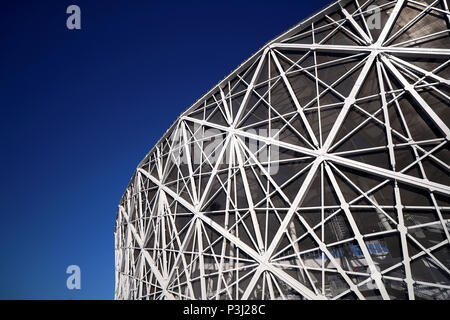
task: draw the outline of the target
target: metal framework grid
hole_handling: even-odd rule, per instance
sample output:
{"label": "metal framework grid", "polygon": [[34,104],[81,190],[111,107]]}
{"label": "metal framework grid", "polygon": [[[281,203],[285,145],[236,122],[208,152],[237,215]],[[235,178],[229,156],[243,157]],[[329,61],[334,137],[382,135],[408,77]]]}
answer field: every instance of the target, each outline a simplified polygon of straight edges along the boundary
{"label": "metal framework grid", "polygon": [[[115,299],[450,299],[450,198],[448,128],[450,97],[450,13],[446,0],[353,0],[335,2],[268,43],[181,115],[139,165],[120,202],[115,229]],[[379,14],[380,28],[373,28],[374,13]],[[277,133],[265,136],[254,132],[261,129]],[[271,159],[271,148],[277,147],[279,157]],[[259,150],[250,149],[250,141],[258,141]],[[212,138],[221,138],[220,143],[211,148]],[[184,164],[173,160],[181,157],[188,159]],[[261,162],[263,152],[269,156]],[[178,144],[171,138],[180,137]],[[216,135],[207,134],[213,128]]]}

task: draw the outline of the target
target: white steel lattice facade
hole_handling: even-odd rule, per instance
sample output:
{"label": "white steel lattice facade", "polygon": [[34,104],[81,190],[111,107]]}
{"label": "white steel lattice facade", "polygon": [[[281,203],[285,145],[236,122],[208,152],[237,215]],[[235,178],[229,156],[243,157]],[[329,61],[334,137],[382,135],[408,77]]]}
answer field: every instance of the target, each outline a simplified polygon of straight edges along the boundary
{"label": "white steel lattice facade", "polygon": [[120,299],[450,299],[450,156],[449,152],[450,60],[450,15],[447,0],[353,0],[335,2],[268,43],[181,115],[141,162],[120,202],[115,229],[116,275],[115,298]]}

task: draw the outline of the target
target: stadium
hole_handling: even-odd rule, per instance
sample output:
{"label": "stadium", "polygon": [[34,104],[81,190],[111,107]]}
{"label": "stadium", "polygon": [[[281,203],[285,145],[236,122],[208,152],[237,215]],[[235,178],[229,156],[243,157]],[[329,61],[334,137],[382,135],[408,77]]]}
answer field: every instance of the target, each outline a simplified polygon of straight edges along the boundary
{"label": "stadium", "polygon": [[321,300],[325,299],[450,300],[450,164],[448,120],[450,116],[450,13],[446,0],[351,0],[332,3],[267,43],[179,116],[163,136],[139,164],[118,206],[115,229],[115,299],[272,299]]}

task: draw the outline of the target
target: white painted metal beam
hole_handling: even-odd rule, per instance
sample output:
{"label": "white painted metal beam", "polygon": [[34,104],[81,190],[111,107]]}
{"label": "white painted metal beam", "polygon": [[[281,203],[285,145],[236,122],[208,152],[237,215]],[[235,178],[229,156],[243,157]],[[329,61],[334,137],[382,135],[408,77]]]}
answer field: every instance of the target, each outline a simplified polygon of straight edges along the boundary
{"label": "white painted metal beam", "polygon": [[270,45],[270,49],[299,50],[303,51],[308,50],[312,50],[326,52],[339,52],[346,53],[365,52],[369,53],[374,52],[380,52],[393,53],[408,56],[425,56],[446,57],[450,57],[450,49],[434,48],[399,47],[390,46],[386,47],[380,46],[376,44],[368,46],[344,45],[320,44],[303,44],[281,43],[275,43]]}
{"label": "white painted metal beam", "polygon": [[444,122],[434,111],[428,104],[420,95],[414,88],[414,86],[408,82],[405,78],[393,65],[386,56],[382,56],[381,58],[384,64],[393,74],[397,78],[403,86],[406,91],[412,96],[431,119],[442,133],[447,140],[450,140],[450,130]]}

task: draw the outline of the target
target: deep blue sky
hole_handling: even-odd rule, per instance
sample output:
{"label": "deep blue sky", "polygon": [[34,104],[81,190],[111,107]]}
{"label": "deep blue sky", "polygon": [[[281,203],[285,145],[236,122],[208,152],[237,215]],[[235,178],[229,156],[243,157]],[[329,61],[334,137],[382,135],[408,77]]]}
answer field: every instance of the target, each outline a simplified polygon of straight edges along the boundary
{"label": "deep blue sky", "polygon": [[[0,182],[0,299],[112,299],[114,291],[114,244],[113,231],[117,205],[137,164],[182,111],[268,41],[327,4],[329,0],[301,1],[276,0],[270,1],[242,0],[210,1],[80,1],[25,1],[1,1],[0,20]],[[82,30],[71,31],[66,28],[66,9],[71,3],[80,6],[82,14]],[[82,274],[82,290],[67,290],[65,268],[72,264],[80,265]]]}

